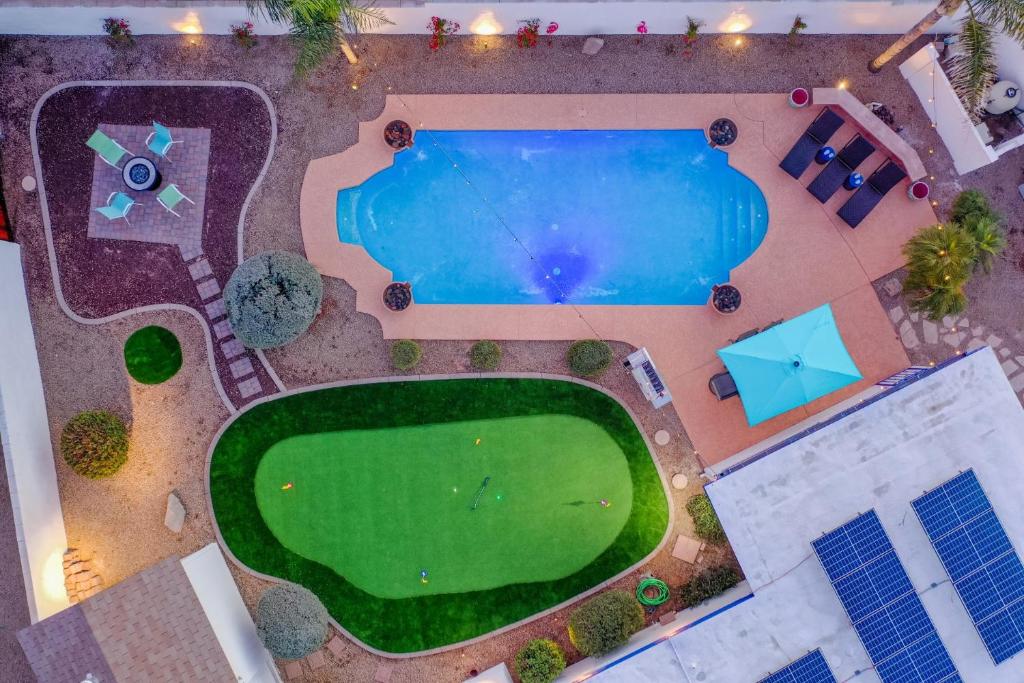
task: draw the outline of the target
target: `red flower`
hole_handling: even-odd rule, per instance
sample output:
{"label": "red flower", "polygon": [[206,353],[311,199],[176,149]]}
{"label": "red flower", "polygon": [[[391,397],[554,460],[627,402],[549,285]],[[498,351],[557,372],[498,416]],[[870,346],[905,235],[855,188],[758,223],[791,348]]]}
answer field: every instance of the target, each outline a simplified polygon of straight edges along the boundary
{"label": "red flower", "polygon": [[636,27],[637,33],[642,34],[648,34],[648,29],[645,21],[642,19]]}
{"label": "red flower", "polygon": [[557,22],[551,21],[545,30],[548,35],[554,34],[560,28]]}

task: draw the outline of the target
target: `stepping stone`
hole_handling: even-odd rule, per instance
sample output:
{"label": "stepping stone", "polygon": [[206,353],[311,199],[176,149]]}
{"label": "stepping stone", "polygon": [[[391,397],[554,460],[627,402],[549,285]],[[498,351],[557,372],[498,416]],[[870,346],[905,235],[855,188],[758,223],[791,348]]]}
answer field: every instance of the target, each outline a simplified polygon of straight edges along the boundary
{"label": "stepping stone", "polygon": [[895,324],[900,322],[903,318],[905,314],[904,310],[901,306],[897,306],[890,309],[889,314],[891,321]]}
{"label": "stepping stone", "polygon": [[1010,356],[1011,352],[1009,349],[1004,347],[998,351],[1000,357],[1004,358],[1008,358]]}
{"label": "stepping stone", "polygon": [[604,40],[596,37],[588,37],[585,41],[582,50],[583,54],[592,56],[597,54],[602,48],[604,44]]}
{"label": "stepping stone", "polygon": [[673,487],[678,490],[681,490],[686,488],[688,484],[688,480],[685,474],[677,473],[672,478],[671,483]]}
{"label": "stepping stone", "polygon": [[246,357],[232,363],[229,368],[234,379],[239,379],[253,373],[254,372],[251,360],[247,357]]}
{"label": "stepping stone", "polygon": [[900,327],[899,331],[902,343],[906,349],[913,349],[919,346],[920,342],[916,332],[909,321],[904,320]]}
{"label": "stepping stone", "polygon": [[203,254],[201,246],[198,242],[185,242],[178,244],[179,250],[181,254],[182,258],[185,262],[191,261]]}
{"label": "stepping stone", "polygon": [[194,281],[198,281],[207,276],[212,275],[212,268],[208,260],[203,258],[189,265],[188,269],[191,276]]}
{"label": "stepping stone", "polygon": [[942,339],[946,344],[954,348],[959,347],[964,338],[964,335],[957,333],[943,335]]}
{"label": "stepping stone", "polygon": [[219,294],[221,290],[215,278],[211,278],[202,282],[197,285],[197,290],[202,300],[207,300]]}
{"label": "stepping stone", "polygon": [[244,353],[244,345],[238,340],[234,338],[221,344],[221,349],[226,359],[230,360]]}
{"label": "stepping stone", "polygon": [[675,621],[677,617],[677,612],[673,611],[663,614],[658,620],[659,624],[663,626],[667,625]]}
{"label": "stepping stone", "polygon": [[1024,356],[1019,355],[1014,357],[1017,363],[1023,366],[1024,366]]}
{"label": "stepping stone", "polygon": [[389,683],[393,672],[393,666],[389,664],[383,663],[378,665],[374,675],[374,683]]}
{"label": "stepping stone", "polygon": [[34,192],[37,187],[37,183],[36,179],[32,176],[25,176],[22,180],[21,186],[25,192]]}
{"label": "stepping stone", "polygon": [[979,325],[979,326],[972,328],[971,331],[974,336],[979,337],[984,333],[985,328],[983,325]]}
{"label": "stepping stone", "polygon": [[899,280],[894,277],[886,281],[882,286],[883,289],[889,296],[894,297],[898,295],[902,292],[902,286]]}
{"label": "stepping stone", "polygon": [[334,636],[327,644],[326,646],[329,652],[337,658],[341,659],[346,649],[344,640],[338,636]]}
{"label": "stepping stone", "polygon": [[950,329],[956,326],[956,318],[948,315],[943,317],[942,322],[943,326],[947,329]]}
{"label": "stepping stone", "polygon": [[995,349],[1001,346],[1003,342],[1001,338],[993,334],[991,334],[986,338],[985,343],[989,346]]}
{"label": "stepping stone", "polygon": [[237,386],[242,397],[243,398],[247,398],[259,393],[263,389],[257,377],[251,377],[251,378],[242,382]]}
{"label": "stepping stone", "polygon": [[296,661],[285,664],[285,672],[287,680],[295,680],[302,677],[302,671],[301,662]]}
{"label": "stepping stone", "polygon": [[213,324],[213,330],[218,340],[219,340],[232,335],[232,329],[230,323],[227,319]]}
{"label": "stepping stone", "polygon": [[669,432],[665,430],[658,430],[654,436],[655,443],[658,445],[663,446],[667,445],[670,441],[671,438]]}
{"label": "stepping stone", "polygon": [[324,667],[326,664],[326,659],[322,650],[318,650],[307,656],[306,661],[312,670],[317,670]]}
{"label": "stepping stone", "polygon": [[935,323],[928,321],[924,321],[922,324],[922,329],[924,342],[928,344],[935,344],[939,342],[938,327]]}
{"label": "stepping stone", "polygon": [[1016,376],[1010,379],[1010,383],[1015,393],[1021,393],[1024,389],[1024,373],[1021,373]]}
{"label": "stepping stone", "polygon": [[969,341],[965,350],[970,351],[979,348],[984,347],[985,345],[984,341],[978,338],[974,338]]}
{"label": "stepping stone", "polygon": [[915,323],[919,322],[920,318],[920,313],[916,311],[912,311],[914,312],[911,312],[909,317],[910,317],[911,322]]}
{"label": "stepping stone", "polygon": [[226,315],[226,307],[222,297],[205,305],[205,311],[208,318],[212,321]]}
{"label": "stepping stone", "polygon": [[1012,360],[1005,360],[1001,365],[1003,372],[1008,376],[1012,375],[1020,366]]}
{"label": "stepping stone", "polygon": [[677,538],[671,554],[674,557],[690,564],[695,563],[698,555],[704,545],[701,541],[680,534]]}
{"label": "stepping stone", "polygon": [[176,493],[172,491],[168,495],[164,523],[166,527],[176,534],[180,533],[183,527],[186,515],[185,507]]}

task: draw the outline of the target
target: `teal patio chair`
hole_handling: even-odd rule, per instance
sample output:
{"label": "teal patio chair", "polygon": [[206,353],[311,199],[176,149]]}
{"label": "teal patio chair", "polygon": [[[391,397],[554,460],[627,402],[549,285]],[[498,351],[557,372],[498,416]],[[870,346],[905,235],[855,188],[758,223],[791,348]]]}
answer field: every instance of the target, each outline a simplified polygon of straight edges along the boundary
{"label": "teal patio chair", "polygon": [[157,201],[168,211],[180,218],[182,216],[173,209],[183,200],[195,205],[195,202],[182,193],[176,184],[170,184],[157,195]]}
{"label": "teal patio chair", "polygon": [[180,144],[182,140],[174,140],[169,129],[156,121],[151,122],[155,131],[150,133],[145,142],[149,150],[160,157],[168,161],[167,155],[173,144]]}
{"label": "teal patio chair", "polygon": [[119,219],[124,219],[126,223],[130,226],[127,215],[131,208],[140,204],[127,195],[121,192],[113,192],[108,197],[106,206],[96,208],[95,210],[111,221]]}
{"label": "teal patio chair", "polygon": [[116,168],[119,168],[118,164],[124,155],[130,155],[131,153],[121,145],[101,131],[97,129],[86,142],[87,146],[94,150],[104,162]]}

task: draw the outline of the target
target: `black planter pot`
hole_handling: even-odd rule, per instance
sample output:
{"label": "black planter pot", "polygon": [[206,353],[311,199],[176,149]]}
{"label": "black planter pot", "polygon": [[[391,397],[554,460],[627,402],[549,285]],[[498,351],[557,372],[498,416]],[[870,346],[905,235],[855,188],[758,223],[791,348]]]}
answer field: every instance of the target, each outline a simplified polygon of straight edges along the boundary
{"label": "black planter pot", "polygon": [[387,124],[384,131],[384,137],[385,141],[392,149],[401,150],[412,146],[413,142],[413,132],[411,126],[406,122],[399,120],[394,120]]}
{"label": "black planter pot", "polygon": [[396,311],[401,311],[407,308],[412,302],[411,284],[407,283],[399,283],[395,282],[388,285],[385,289],[383,295],[383,302],[389,310]]}
{"label": "black planter pot", "polygon": [[727,284],[715,285],[712,289],[711,302],[716,311],[723,314],[730,314],[738,310],[741,304],[741,295],[739,290],[734,286]]}
{"label": "black planter pot", "polygon": [[714,147],[731,145],[736,139],[738,135],[738,129],[735,123],[731,120],[727,118],[719,118],[713,122],[709,128],[708,135],[711,143]]}

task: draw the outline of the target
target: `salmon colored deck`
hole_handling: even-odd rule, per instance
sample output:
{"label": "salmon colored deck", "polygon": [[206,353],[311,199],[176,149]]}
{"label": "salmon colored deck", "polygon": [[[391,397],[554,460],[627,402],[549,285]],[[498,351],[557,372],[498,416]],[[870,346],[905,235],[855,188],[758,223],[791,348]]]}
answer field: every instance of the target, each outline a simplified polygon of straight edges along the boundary
{"label": "salmon colored deck", "polygon": [[[874,292],[870,282],[902,266],[900,247],[918,228],[937,221],[929,204],[906,199],[906,181],[889,193],[855,231],[834,215],[848,193],[841,189],[824,207],[804,189],[816,172],[814,163],[799,182],[778,168],[778,163],[821,107],[793,110],[782,95],[391,95],[378,119],[360,124],[360,142],[341,153],[310,162],[301,191],[300,216],[306,255],[323,275],[345,279],[357,292],[357,310],[376,316],[386,338],[564,340],[598,336],[647,347],[674,396],[673,405],[705,464],[716,463],[906,367],[910,363]],[[335,207],[337,191],[359,184],[392,163],[393,154],[383,141],[385,123],[399,117],[419,129],[702,129],[722,115],[733,119],[739,127],[738,140],[727,149],[730,164],[756,182],[766,197],[769,211],[768,234],[754,255],[732,271],[732,281],[743,293],[742,309],[730,316],[719,315],[708,306],[581,306],[527,305],[415,305],[397,314],[384,308],[381,296],[392,275],[360,246],[343,244],[338,240]],[[718,402],[707,390],[708,377],[723,368],[714,352],[745,330],[805,312],[830,301],[841,333],[865,380],[750,429],[738,399]],[[832,139],[839,147],[857,131],[849,122]],[[879,150],[861,168],[866,175],[885,159],[885,150]]]}

